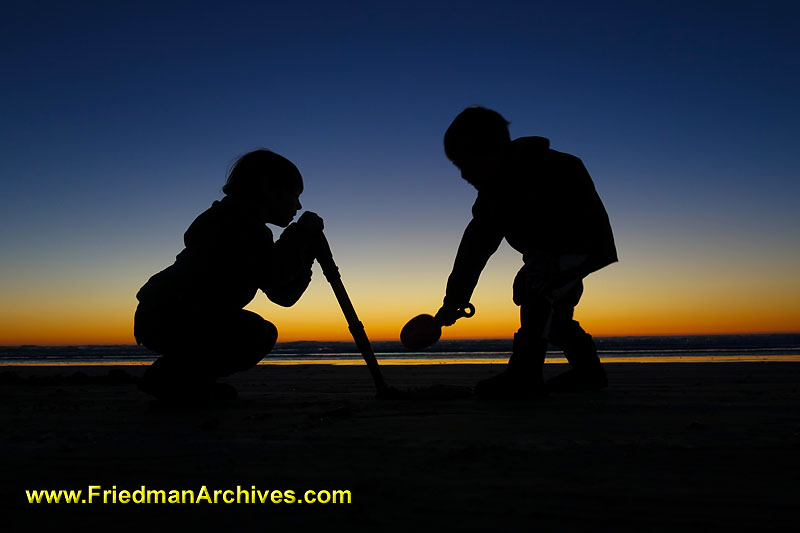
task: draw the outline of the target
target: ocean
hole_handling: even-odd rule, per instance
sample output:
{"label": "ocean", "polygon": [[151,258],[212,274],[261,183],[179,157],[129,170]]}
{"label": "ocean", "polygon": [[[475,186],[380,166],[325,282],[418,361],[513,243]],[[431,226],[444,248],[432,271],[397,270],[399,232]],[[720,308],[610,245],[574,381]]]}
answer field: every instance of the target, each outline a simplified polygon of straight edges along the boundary
{"label": "ocean", "polygon": [[[601,359],[608,362],[701,361],[800,361],[800,334],[750,334],[742,335],[595,337]],[[141,345],[24,346],[0,346],[0,365],[147,364],[158,356]],[[435,364],[505,362],[511,351],[511,339],[495,340],[443,340],[425,351],[409,352],[397,341],[373,341],[372,347],[379,361],[389,364]],[[298,341],[278,343],[274,350],[263,360],[261,364],[303,364],[318,363],[341,364],[361,364],[362,358],[353,342]],[[563,361],[563,354],[552,346],[548,353],[548,360],[552,362]]]}

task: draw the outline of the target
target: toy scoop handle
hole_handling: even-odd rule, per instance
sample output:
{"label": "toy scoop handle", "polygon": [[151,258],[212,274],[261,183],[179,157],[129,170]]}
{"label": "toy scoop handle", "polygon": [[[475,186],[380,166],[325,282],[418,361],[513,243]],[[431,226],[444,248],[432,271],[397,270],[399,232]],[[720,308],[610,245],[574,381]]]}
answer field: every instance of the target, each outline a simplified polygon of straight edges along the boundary
{"label": "toy scoop handle", "polygon": [[472,317],[475,313],[475,307],[470,303],[467,304],[467,305],[462,308],[458,310],[461,317],[464,318],[468,318]]}

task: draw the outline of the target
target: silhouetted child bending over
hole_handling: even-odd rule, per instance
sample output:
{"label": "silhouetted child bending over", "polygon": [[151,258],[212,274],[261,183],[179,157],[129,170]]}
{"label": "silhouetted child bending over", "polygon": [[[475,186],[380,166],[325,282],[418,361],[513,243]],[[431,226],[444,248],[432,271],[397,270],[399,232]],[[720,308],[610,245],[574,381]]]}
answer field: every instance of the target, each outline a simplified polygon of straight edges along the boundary
{"label": "silhouetted child bending over", "polygon": [[[215,382],[218,378],[253,367],[274,347],[278,334],[275,326],[254,313],[243,309],[260,289],[275,303],[289,308],[297,301],[310,283],[314,241],[323,229],[322,219],[312,212],[305,212],[296,223],[290,224],[301,206],[298,198],[304,189],[301,174],[289,160],[263,148],[244,155],[234,164],[223,190],[226,196],[196,218],[184,235],[185,246],[171,266],[151,277],[137,294],[139,303],[135,316],[134,332],[137,342],[162,355],[146,371],[138,386],[142,391],[166,400],[220,400],[236,398],[236,391],[231,385]],[[275,243],[266,223],[286,228]]]}
{"label": "silhouetted child bending over", "polygon": [[[450,125],[444,137],[445,154],[461,171],[461,176],[478,190],[477,198],[472,208],[473,216],[463,235],[447,285],[444,303],[436,317],[445,325],[451,325],[462,315],[460,311],[468,304],[481,272],[503,239],[522,254],[524,265],[513,282],[513,300],[520,308],[520,327],[514,336],[513,351],[504,373],[478,383],[474,392],[483,398],[521,398],[538,396],[546,390],[565,391],[601,389],[607,387],[607,379],[592,339],[572,317],[583,290],[582,278],[618,260],[607,213],[581,160],[574,156],[549,149],[549,141],[541,137],[510,138],[507,121],[497,112],[481,107],[470,107],[461,112]],[[543,385],[541,372],[549,342],[561,347],[572,368]]]}

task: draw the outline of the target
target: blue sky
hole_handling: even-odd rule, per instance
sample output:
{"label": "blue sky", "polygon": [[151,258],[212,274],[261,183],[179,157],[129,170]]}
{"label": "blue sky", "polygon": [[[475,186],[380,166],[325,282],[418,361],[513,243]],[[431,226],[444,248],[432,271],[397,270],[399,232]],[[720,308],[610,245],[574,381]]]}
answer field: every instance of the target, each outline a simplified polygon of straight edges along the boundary
{"label": "blue sky", "polygon": [[[372,322],[401,321],[402,313],[426,311],[440,302],[446,277],[474,195],[442,154],[443,129],[464,106],[478,103],[498,110],[511,121],[511,136],[549,136],[553,148],[581,156],[594,179],[614,224],[622,262],[596,275],[595,299],[585,303],[595,321],[609,305],[625,308],[606,315],[605,331],[630,331],[625,321],[645,313],[654,325],[680,319],[680,305],[706,310],[707,329],[739,329],[746,319],[715,325],[713,301],[752,316],[758,330],[769,329],[761,305],[798,318],[798,266],[798,186],[800,8],[796,2],[498,2],[442,2],[352,2],[343,7],[327,3],[163,2],[9,3],[0,28],[2,83],[0,95],[2,199],[0,205],[2,340],[38,316],[47,326],[66,314],[80,317],[88,331],[125,330],[137,288],[155,271],[168,265],[180,249],[182,233],[194,217],[219,197],[229,164],[240,154],[263,145],[293,159],[305,177],[304,206],[321,214],[350,291],[366,300],[366,314]],[[515,329],[509,282],[521,260],[504,246],[483,277],[483,307],[498,316],[498,331]],[[300,336],[305,312],[330,303],[320,275],[309,293],[309,307],[290,315],[257,301],[259,313],[277,317]],[[116,318],[97,322],[89,307]],[[85,310],[70,307],[91,294]]]}

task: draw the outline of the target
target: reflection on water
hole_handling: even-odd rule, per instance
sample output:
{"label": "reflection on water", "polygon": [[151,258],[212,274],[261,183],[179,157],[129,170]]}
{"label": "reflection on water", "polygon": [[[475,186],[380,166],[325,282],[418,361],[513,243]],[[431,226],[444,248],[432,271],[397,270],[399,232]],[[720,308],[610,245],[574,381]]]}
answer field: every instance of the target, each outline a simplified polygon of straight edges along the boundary
{"label": "reflection on water", "polygon": [[[800,355],[691,355],[681,356],[673,355],[671,356],[647,356],[601,357],[603,363],[637,363],[641,364],[656,363],[732,363],[763,362],[800,362]],[[382,365],[444,365],[505,364],[508,357],[458,358],[418,358],[408,357],[400,358],[394,357],[382,359],[377,357]],[[317,365],[356,366],[365,364],[361,358],[317,359],[295,357],[293,358],[269,358],[261,361],[258,365]],[[44,362],[12,362],[4,363],[0,366],[28,367],[47,366],[139,366],[148,365],[153,361],[135,361],[71,362],[58,361]],[[562,357],[548,357],[546,364],[567,364],[566,359]]]}
{"label": "reflection on water", "polygon": [[[680,356],[600,357],[604,363],[698,363],[721,362],[729,363],[734,362],[800,362],[800,355],[749,355],[745,356]],[[503,364],[507,363],[507,357],[493,357],[489,358],[391,358],[378,361],[383,365],[438,365],[469,364]],[[360,359],[345,359],[341,360],[319,359],[276,359],[260,361],[259,365],[287,365],[310,364],[359,365],[366,364]],[[566,364],[567,360],[563,357],[548,357],[545,364]]]}

